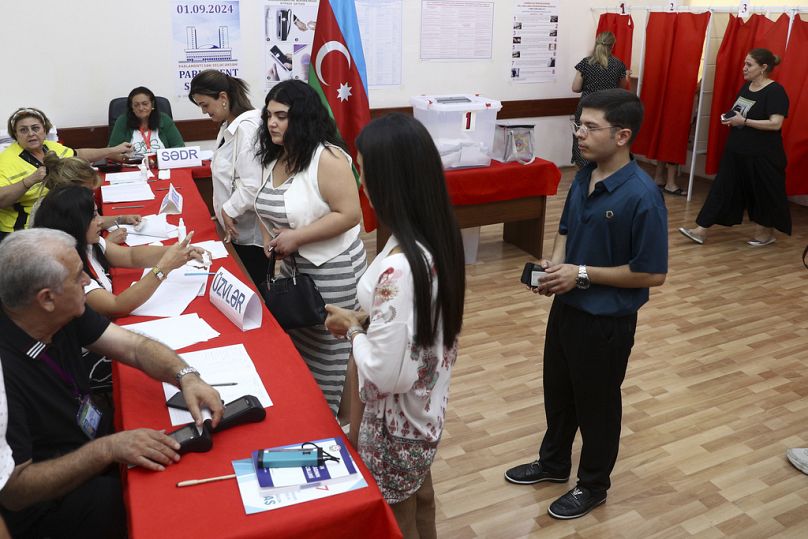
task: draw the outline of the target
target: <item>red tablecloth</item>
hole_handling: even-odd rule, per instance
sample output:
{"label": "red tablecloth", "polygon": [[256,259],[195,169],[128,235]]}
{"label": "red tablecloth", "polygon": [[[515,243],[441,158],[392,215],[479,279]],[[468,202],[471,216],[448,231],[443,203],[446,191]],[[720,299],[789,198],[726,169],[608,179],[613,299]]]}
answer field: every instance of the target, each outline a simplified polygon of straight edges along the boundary
{"label": "red tablecloth", "polygon": [[457,206],[481,204],[537,196],[547,196],[556,194],[561,174],[555,164],[537,157],[532,164],[524,165],[517,162],[503,163],[492,160],[490,166],[445,171],[447,187],[452,203]]}
{"label": "red tablecloth", "polygon": [[211,178],[212,174],[209,160],[203,161],[201,166],[197,167],[194,167],[190,169],[191,174],[194,179]]}
{"label": "red tablecloth", "polygon": [[[127,470],[124,480],[124,494],[129,516],[130,538],[150,538],[167,536],[233,538],[297,537],[312,538],[401,537],[394,518],[367,469],[353,450],[353,455],[369,484],[367,488],[289,507],[246,516],[235,479],[180,489],[175,486],[177,481],[232,474],[231,460],[248,457],[251,451],[259,448],[343,435],[313,378],[288,337],[264,307],[262,328],[243,333],[212,305],[206,296],[195,299],[186,312],[196,312],[222,335],[212,340],[180,351],[184,352],[241,343],[246,347],[273,402],[263,423],[242,426],[217,434],[211,452],[184,455],[181,461],[160,474],[138,469]],[[115,363],[115,386],[118,426],[127,429],[143,427],[172,430],[161,385],[135,369]],[[214,225],[196,188],[190,171],[174,169],[171,180],[184,196],[183,218],[188,231],[195,231],[194,242],[218,238]],[[155,201],[103,205],[105,215],[139,212],[144,215],[157,212],[165,191],[155,191]],[[141,271],[123,270],[113,272],[113,286],[120,291],[140,276]],[[213,261],[213,272],[222,265],[242,279],[247,280],[235,261],[230,257]],[[143,317],[127,317],[116,322],[123,324],[147,320]],[[153,188],[167,187],[168,180],[151,183]],[[113,209],[117,207],[144,204],[142,209]],[[168,220],[176,225],[179,216],[170,216]]]}

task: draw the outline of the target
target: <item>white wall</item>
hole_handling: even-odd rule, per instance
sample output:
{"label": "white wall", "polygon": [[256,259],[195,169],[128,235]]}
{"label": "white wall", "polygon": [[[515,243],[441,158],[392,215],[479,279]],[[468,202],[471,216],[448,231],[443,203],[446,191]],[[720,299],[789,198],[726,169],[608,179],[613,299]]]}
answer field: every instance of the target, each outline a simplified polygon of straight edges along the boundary
{"label": "white wall", "polygon": [[[133,3],[110,0],[84,0],[73,2],[61,0],[40,0],[24,2],[5,2],[0,24],[0,63],[3,67],[4,79],[0,93],[0,120],[3,124],[14,109],[21,106],[35,106],[44,110],[58,127],[105,125],[107,120],[107,106],[110,98],[127,95],[134,86],[144,85],[170,99],[176,120],[201,118],[199,110],[188,99],[173,96],[171,33],[171,1],[167,0],[143,0]],[[599,12],[592,13],[592,7],[616,6],[614,2],[582,0],[560,0],[558,78],[552,83],[517,84],[510,81],[511,23],[513,0],[496,0],[492,60],[455,62],[421,62],[420,57],[420,0],[404,0],[402,86],[393,88],[372,89],[370,95],[371,108],[409,106],[409,96],[427,93],[471,92],[501,100],[561,98],[576,96],[569,89],[573,76],[573,65],[590,52]],[[241,0],[242,77],[250,84],[253,104],[259,106],[263,101],[263,2],[259,0]],[[569,144],[559,136],[559,130],[566,129],[566,117],[538,119],[537,146],[540,155],[562,165],[569,162]],[[635,17],[635,60],[639,53],[638,39],[642,29],[637,13]],[[652,3],[646,0],[632,2],[634,6]]]}

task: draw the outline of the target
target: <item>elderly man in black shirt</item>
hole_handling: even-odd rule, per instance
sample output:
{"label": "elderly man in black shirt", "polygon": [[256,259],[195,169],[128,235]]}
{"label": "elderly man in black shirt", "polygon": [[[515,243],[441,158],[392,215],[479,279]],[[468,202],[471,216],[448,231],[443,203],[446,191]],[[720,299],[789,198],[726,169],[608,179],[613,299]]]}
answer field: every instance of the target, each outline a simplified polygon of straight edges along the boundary
{"label": "elderly man in black shirt", "polygon": [[113,433],[110,419],[92,402],[88,385],[88,366],[82,360],[82,346],[141,370],[157,380],[178,384],[197,423],[202,424],[201,407],[210,408],[215,426],[221,418],[222,406],[218,393],[206,383],[177,354],[160,343],[118,327],[85,306],[84,286],[88,281],[72,237],[58,230],[32,229],[12,233],[0,245],[0,353],[8,401],[8,439],[15,463],[14,472],[0,494],[0,505],[13,537],[125,537],[125,516],[117,464],[137,465],[157,472],[179,460],[179,443],[158,430],[142,429]]}

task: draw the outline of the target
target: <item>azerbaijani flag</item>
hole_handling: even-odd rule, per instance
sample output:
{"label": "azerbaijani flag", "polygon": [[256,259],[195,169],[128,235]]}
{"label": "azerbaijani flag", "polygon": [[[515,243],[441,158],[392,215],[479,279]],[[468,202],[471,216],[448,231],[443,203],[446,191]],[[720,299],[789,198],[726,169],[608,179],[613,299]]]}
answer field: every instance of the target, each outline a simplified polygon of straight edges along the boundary
{"label": "azerbaijani flag", "polygon": [[[335,121],[340,135],[345,142],[352,158],[356,159],[355,140],[361,130],[370,119],[365,61],[355,8],[354,0],[320,0],[308,78],[309,84],[320,96],[323,103]],[[365,227],[368,232],[377,228],[375,215],[361,187],[359,193]],[[354,167],[354,173],[359,184],[358,175]]]}

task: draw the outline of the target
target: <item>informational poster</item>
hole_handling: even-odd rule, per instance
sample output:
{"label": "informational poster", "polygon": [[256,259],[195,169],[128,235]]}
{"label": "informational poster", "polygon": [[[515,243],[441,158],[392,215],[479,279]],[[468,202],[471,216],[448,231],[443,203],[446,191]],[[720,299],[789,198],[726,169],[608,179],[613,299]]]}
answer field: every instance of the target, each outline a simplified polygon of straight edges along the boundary
{"label": "informational poster", "polygon": [[470,0],[422,0],[421,8],[421,33],[420,56],[422,60],[437,60],[490,59],[492,55],[494,1]]}
{"label": "informational poster", "polygon": [[308,81],[308,73],[311,60],[311,50],[315,32],[318,6],[318,0],[275,0],[266,2],[264,6],[265,62],[265,89],[268,89],[278,82],[290,79]]}
{"label": "informational poster", "polygon": [[401,85],[402,45],[402,0],[356,0],[355,3],[366,65],[368,81],[370,87]]}
{"label": "informational poster", "polygon": [[175,0],[172,4],[172,18],[173,50],[176,61],[175,88],[179,97],[187,96],[192,78],[201,71],[208,69],[215,69],[235,77],[242,77],[239,65],[241,46],[239,7],[239,0],[224,0],[213,2],[208,1],[204,2],[191,0]]}
{"label": "informational poster", "polygon": [[510,77],[512,82],[548,82],[556,80],[556,67],[558,38],[559,0],[547,0],[543,1],[516,1],[514,4],[512,30],[511,68]]}

